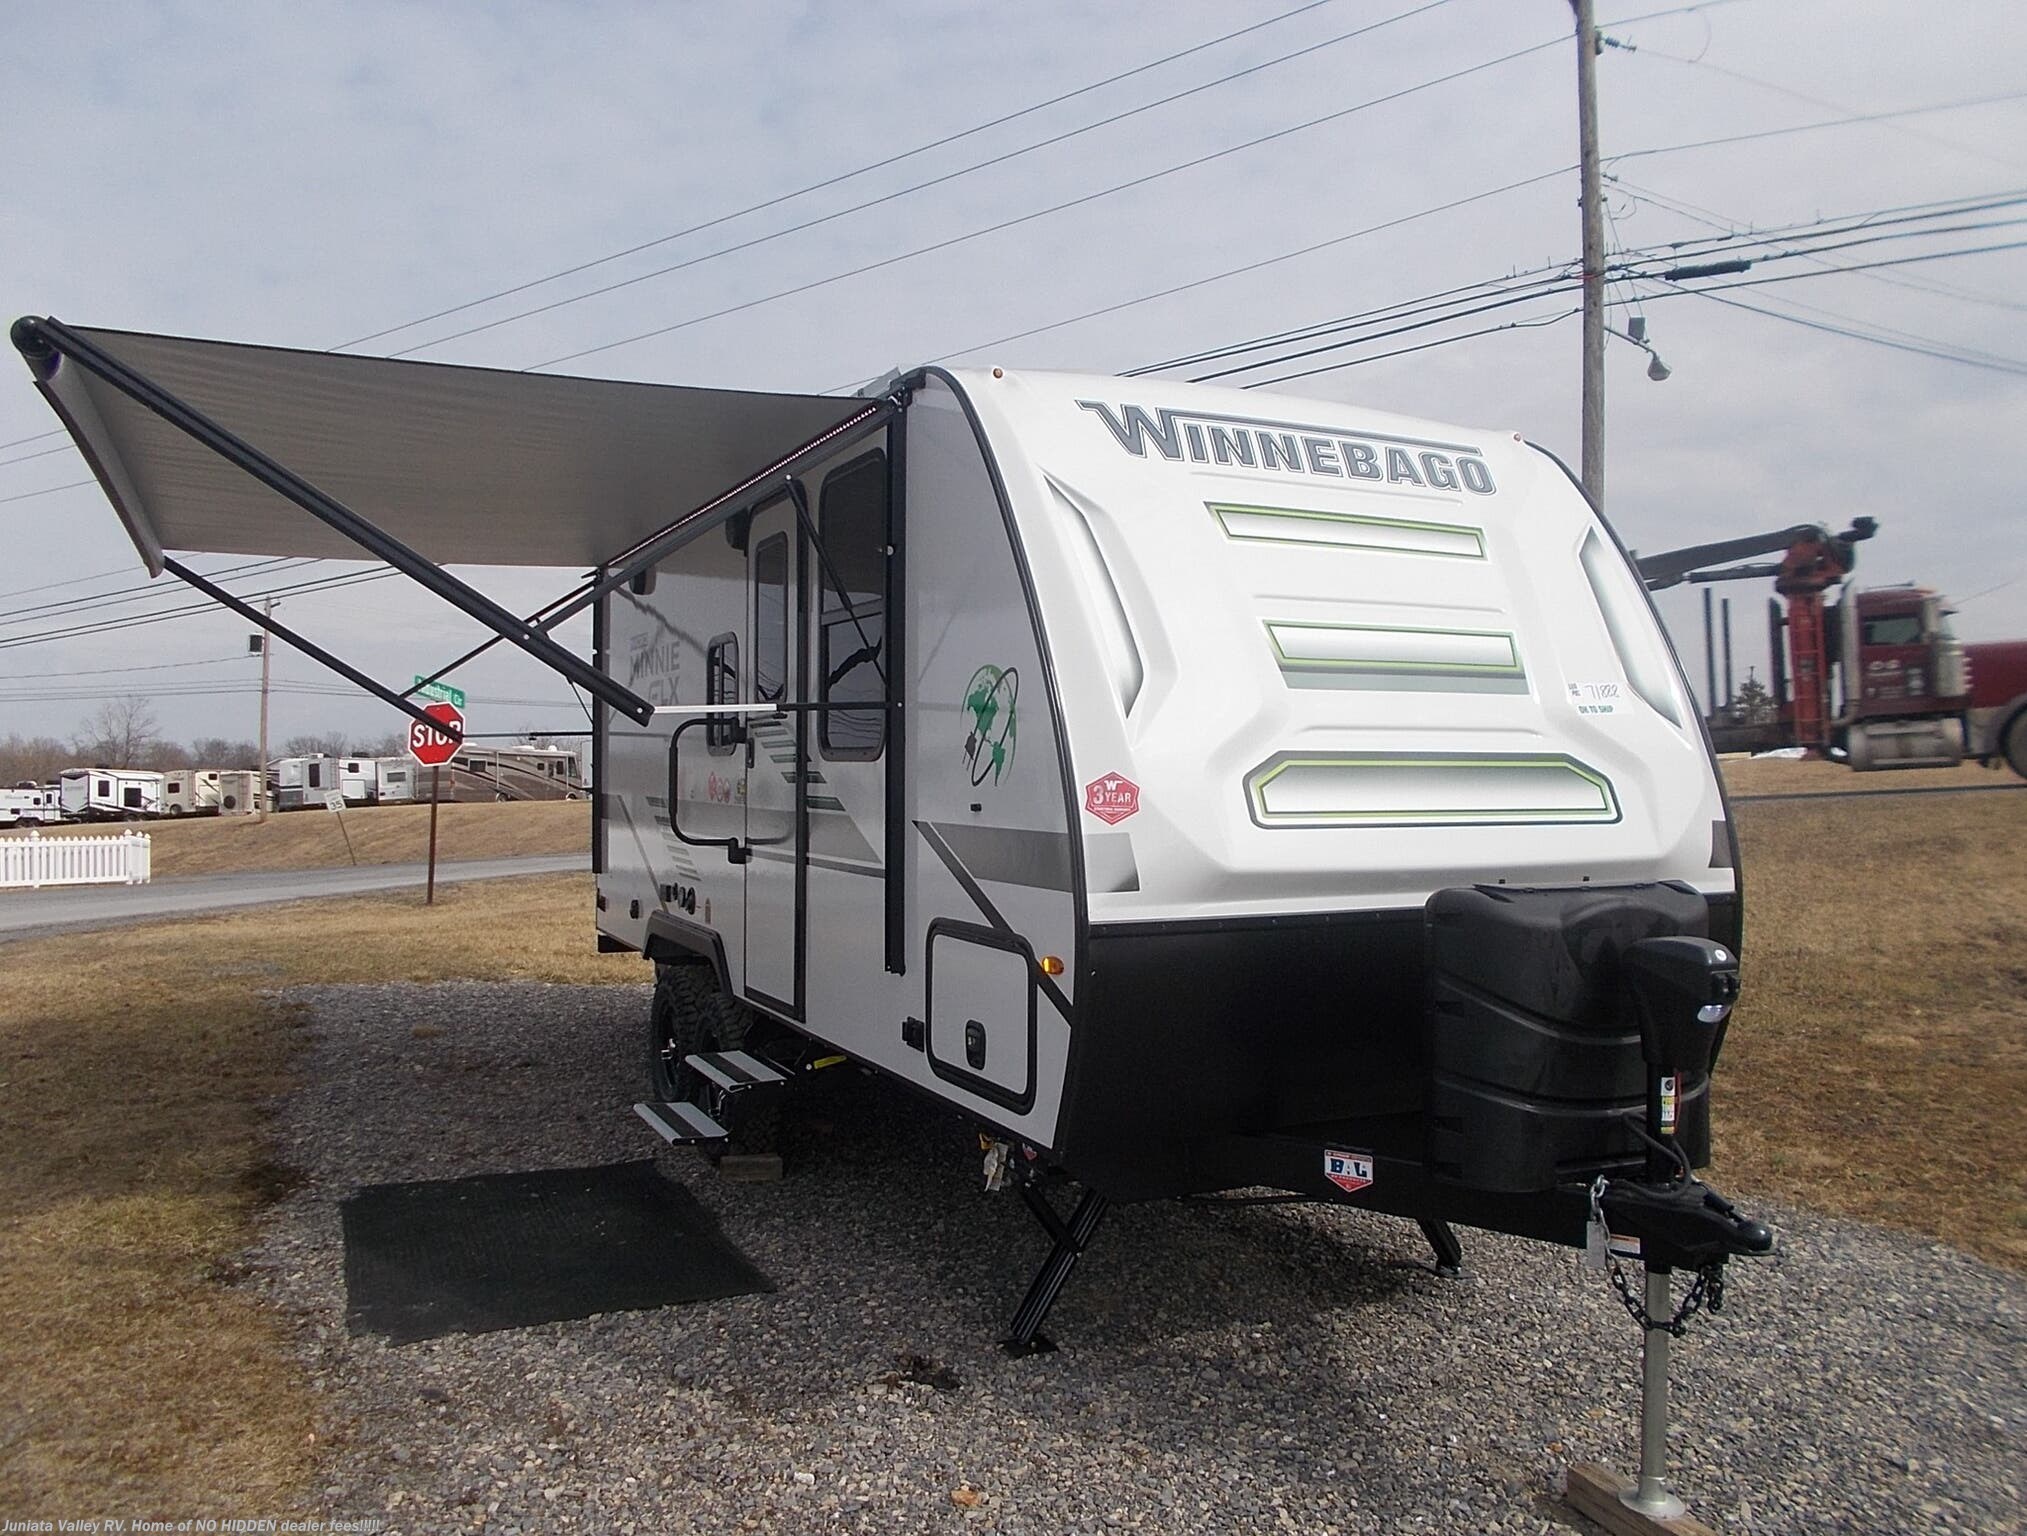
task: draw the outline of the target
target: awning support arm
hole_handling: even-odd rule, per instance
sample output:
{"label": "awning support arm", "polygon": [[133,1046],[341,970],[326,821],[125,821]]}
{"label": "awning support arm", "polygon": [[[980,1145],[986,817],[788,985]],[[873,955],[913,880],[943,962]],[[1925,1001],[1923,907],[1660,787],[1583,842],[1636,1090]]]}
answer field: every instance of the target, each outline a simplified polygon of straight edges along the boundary
{"label": "awning support arm", "polygon": [[[34,337],[98,377],[381,560],[527,652],[531,656],[639,724],[648,722],[654,706],[551,639],[544,629],[523,621],[475,588],[444,570],[354,511],[57,320],[48,317],[29,323]],[[16,326],[15,344],[22,347],[21,325]]]}
{"label": "awning support arm", "polygon": [[[743,497],[774,479],[788,474],[806,457],[863,428],[883,424],[900,410],[904,399],[899,393],[877,400],[658,530],[608,562],[605,576],[593,575],[571,590],[550,601],[523,622],[545,632],[583,611],[607,592],[658,562],[676,547],[705,532],[732,512]],[[505,636],[497,633],[416,684],[415,688],[437,681],[488,650]]]}
{"label": "awning support arm", "polygon": [[259,626],[263,630],[297,648],[316,661],[392,705],[414,719],[456,740],[463,740],[463,732],[429,715],[419,706],[371,678],[328,651],[170,557],[163,558],[164,569],[197,590]]}

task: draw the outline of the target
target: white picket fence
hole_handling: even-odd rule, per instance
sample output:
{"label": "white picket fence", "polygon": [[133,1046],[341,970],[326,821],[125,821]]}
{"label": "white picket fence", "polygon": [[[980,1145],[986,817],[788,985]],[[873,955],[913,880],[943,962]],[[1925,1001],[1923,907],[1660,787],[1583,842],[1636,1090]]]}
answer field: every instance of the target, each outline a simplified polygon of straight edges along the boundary
{"label": "white picket fence", "polygon": [[141,884],[151,880],[151,839],[147,834],[128,831],[118,835],[44,837],[37,831],[22,837],[0,837],[0,888],[11,888],[104,883]]}

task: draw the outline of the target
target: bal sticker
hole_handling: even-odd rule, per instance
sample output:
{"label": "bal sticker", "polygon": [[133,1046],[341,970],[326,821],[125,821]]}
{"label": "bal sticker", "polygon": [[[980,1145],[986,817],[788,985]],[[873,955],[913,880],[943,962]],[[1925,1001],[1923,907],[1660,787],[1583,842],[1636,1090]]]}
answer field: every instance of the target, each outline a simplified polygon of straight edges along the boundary
{"label": "bal sticker", "polygon": [[1102,775],[1085,786],[1085,810],[1108,824],[1116,824],[1135,814],[1139,808],[1139,785],[1122,775],[1114,773]]}
{"label": "bal sticker", "polygon": [[1373,1162],[1369,1154],[1330,1149],[1324,1152],[1324,1170],[1326,1178],[1334,1185],[1348,1193],[1355,1193],[1370,1186],[1374,1178]]}

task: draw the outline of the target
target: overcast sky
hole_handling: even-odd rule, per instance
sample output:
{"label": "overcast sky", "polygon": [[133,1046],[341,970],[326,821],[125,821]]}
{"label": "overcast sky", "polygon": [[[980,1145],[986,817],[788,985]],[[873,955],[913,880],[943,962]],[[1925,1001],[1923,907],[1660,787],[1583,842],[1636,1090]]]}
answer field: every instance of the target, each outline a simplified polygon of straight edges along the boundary
{"label": "overcast sky", "polygon": [[[205,4],[10,7],[0,290],[9,316],[327,348],[751,207],[1263,21],[1245,35],[853,179],[507,298],[369,341],[355,349],[520,369],[664,326],[666,334],[575,359],[558,371],[684,383],[825,391],[930,359],[1113,371],[1559,262],[1577,253],[1575,63],[1566,0],[1182,0],[1102,6],[1062,3],[277,5]],[[1679,294],[1646,300],[1650,336],[1674,375],[1650,383],[1643,353],[1615,340],[1609,354],[1608,510],[1628,544],[1652,550],[1808,521],[1880,520],[1861,579],[1932,584],[1953,596],[1970,639],[2027,634],[2021,462],[2027,435],[2027,251],[2012,250],[1738,291],[1782,320]],[[1598,62],[1614,244],[1634,247],[2027,188],[2027,99],[2027,73],[2027,15],[2015,0],[1730,0],[1681,10],[1669,0],[1600,1],[1612,48]],[[70,736],[106,690],[147,692],[167,735],[253,735],[254,695],[180,690],[254,685],[241,620],[217,613],[85,638],[0,649],[0,731]],[[118,592],[145,575],[96,487],[39,492],[83,477],[19,367],[0,419],[0,639],[183,601],[167,589],[71,615],[22,607]],[[1566,318],[1329,372],[1281,389],[1523,434],[1578,459],[1578,326]],[[455,653],[476,629],[391,580],[285,603],[281,617],[397,681]],[[584,724],[564,687],[505,655],[467,669],[474,730]],[[774,240],[451,341],[448,334],[684,262],[1009,153],[1012,159]],[[281,693],[273,734],[397,729],[382,703]],[[1871,260],[2027,238],[2017,225],[1852,249],[1827,261]],[[1026,154],[1025,147],[1312,45],[1314,51]],[[1509,319],[1548,320],[1571,302],[1557,298],[1345,354],[1354,357]],[[1765,584],[1739,583],[1740,671],[1762,654]],[[482,573],[496,593],[528,607],[564,585],[562,573]],[[1694,591],[1664,604],[1690,672],[1701,679]],[[1796,319],[1998,361],[1984,368],[1807,328]],[[1358,239],[1343,236],[1548,172],[1544,180]],[[966,234],[1150,175],[1141,185],[969,240]],[[1218,152],[1399,91],[1405,95],[1236,153]],[[836,282],[821,279],[952,239],[959,243]],[[1211,283],[1202,278],[1328,241],[1324,249]],[[281,652],[283,681],[318,678],[307,658]],[[681,324],[812,282],[807,292]],[[1952,223],[2027,217],[2004,207]]]}

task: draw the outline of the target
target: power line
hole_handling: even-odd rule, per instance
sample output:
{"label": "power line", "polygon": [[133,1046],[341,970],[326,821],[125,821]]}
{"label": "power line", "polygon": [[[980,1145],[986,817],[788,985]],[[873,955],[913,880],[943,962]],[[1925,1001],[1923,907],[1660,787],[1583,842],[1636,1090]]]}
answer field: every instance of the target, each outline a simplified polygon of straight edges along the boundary
{"label": "power line", "polygon": [[29,435],[8,441],[0,443],[0,450],[43,440],[53,437],[64,435],[64,429],[58,428]]}
{"label": "power line", "polygon": [[1427,0],[1418,7],[1135,107],[884,194],[730,245],[626,278],[418,343],[390,355],[405,356],[599,297],[726,256],[747,251],[772,242],[1014,160],[1273,67],[1359,37],[1446,4],[1450,0]]}
{"label": "power line", "polygon": [[49,448],[39,450],[0,461],[0,469],[61,453],[72,451],[74,445],[68,443]]}
{"label": "power line", "polygon": [[0,593],[0,599],[9,598],[119,576],[127,576],[132,574],[133,567],[131,562],[118,568],[82,576],[44,583]]}
{"label": "power line", "polygon": [[2027,376],[2027,360],[2005,358],[1992,354],[1970,355],[1968,351],[1949,350],[1941,347],[1900,340],[1762,307],[1702,290],[1689,290],[1714,302],[1807,328],[1904,352],[1955,362],[1991,371]]}
{"label": "power line", "polygon": [[0,503],[10,503],[42,496],[58,492],[98,484],[92,478],[21,493],[16,493],[0,497]]}
{"label": "power line", "polygon": [[1197,167],[1484,71],[1561,44],[1565,40],[1557,37],[1330,113],[1037,210],[765,295],[534,364],[530,370],[547,368],[664,335],[862,275],[1028,223],[1175,175]]}
{"label": "power line", "polygon": [[[1645,46],[1619,45],[1627,52],[1706,70],[1758,88],[1815,106],[1845,113],[1853,111],[1848,105],[1808,94],[1763,78],[1700,58],[1689,58]],[[1897,130],[1943,147],[2015,169],[2027,168],[2027,162],[2000,156],[1918,128],[1895,123]]]}
{"label": "power line", "polygon": [[[0,612],[0,624],[33,622],[53,609],[68,613],[86,612],[100,607],[117,606],[143,597],[160,595],[165,589],[155,581],[81,598],[40,603]],[[299,570],[308,564],[317,563],[308,557],[274,557],[205,574],[210,579],[241,579],[255,574],[278,575],[286,568]]]}
{"label": "power line", "polygon": [[1620,152],[1604,157],[1607,165],[1635,158],[1755,141],[1837,127],[1890,121],[1901,118],[1959,110],[1977,106],[2027,100],[2027,90],[1969,98],[1927,106],[1848,116],[1811,123],[1726,136],[1677,145]]}
{"label": "power line", "polygon": [[[0,650],[48,641],[70,639],[149,625],[195,614],[220,612],[218,606],[209,600],[157,613],[102,620],[89,624],[0,639]],[[253,598],[305,596],[384,579],[400,574],[390,568],[341,574],[303,583],[250,594]]]}
{"label": "power line", "polygon": [[[935,361],[947,361],[1162,299],[1324,250],[1545,181],[1566,173],[1572,167],[1564,166],[1328,239],[1086,311],[952,351],[935,353]],[[856,380],[820,391],[827,394],[852,387]],[[1730,3],[1730,0],[1709,0],[1709,3]]]}
{"label": "power line", "polygon": [[1348,367],[1386,360],[1500,332],[1551,325],[1579,314],[1580,310],[1570,309],[1537,320],[1508,322],[1455,336],[1440,338],[1370,356],[1352,359],[1252,382],[1239,386],[1246,389],[1260,388],[1310,377]]}
{"label": "power line", "polygon": [[127,667],[56,671],[39,671],[35,674],[36,680],[90,676],[125,675],[134,673],[217,665],[245,660],[243,653],[230,656],[196,661],[149,664]]}
{"label": "power line", "polygon": [[[1716,210],[1613,176],[1614,183],[1633,195],[1636,200],[1652,202],[1661,208],[1723,232],[1721,238],[1742,237],[1754,233],[1745,222],[1730,218]],[[1975,290],[1934,278],[1895,274],[1868,273],[1868,280],[2014,312],[2027,312],[2027,303]],[[1782,233],[1777,230],[1768,232],[1770,236]]]}
{"label": "power line", "polygon": [[1311,0],[1288,11],[1027,106],[883,158],[722,215],[369,334],[339,344],[331,350],[338,351],[437,320],[574,275],[774,207],[941,148],[1270,27],[1331,3],[1335,0]]}

